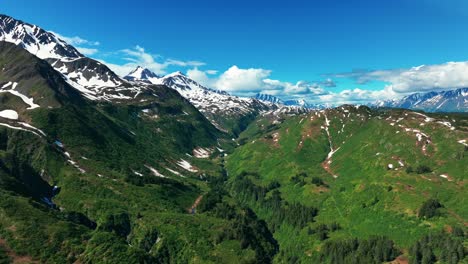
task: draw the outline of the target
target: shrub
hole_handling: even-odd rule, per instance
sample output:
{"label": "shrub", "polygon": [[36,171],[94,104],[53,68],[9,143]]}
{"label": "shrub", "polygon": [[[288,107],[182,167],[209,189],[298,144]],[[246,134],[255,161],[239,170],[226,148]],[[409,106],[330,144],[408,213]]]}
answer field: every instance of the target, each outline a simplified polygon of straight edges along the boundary
{"label": "shrub", "polygon": [[419,165],[416,170],[417,171],[415,172],[419,174],[428,173],[432,172],[431,168],[426,165]]}
{"label": "shrub", "polygon": [[414,172],[414,169],[410,166],[409,165],[406,169],[406,173],[409,174]]}
{"label": "shrub", "polygon": [[438,209],[443,207],[441,203],[438,200],[434,199],[430,199],[425,202],[424,202],[419,211],[419,212],[418,216],[421,218],[432,218],[432,217],[440,215]]}
{"label": "shrub", "polygon": [[311,182],[317,186],[326,186],[325,182],[320,178],[318,177],[313,177]]}

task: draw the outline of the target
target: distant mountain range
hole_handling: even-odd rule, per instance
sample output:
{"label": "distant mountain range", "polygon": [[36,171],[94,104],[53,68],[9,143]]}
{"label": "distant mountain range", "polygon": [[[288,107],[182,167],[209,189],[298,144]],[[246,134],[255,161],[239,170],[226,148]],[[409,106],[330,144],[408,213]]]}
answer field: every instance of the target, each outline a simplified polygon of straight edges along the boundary
{"label": "distant mountain range", "polygon": [[311,104],[304,100],[282,100],[272,95],[258,94],[253,98],[244,98],[204,86],[180,72],[160,76],[140,65],[122,78],[104,64],[87,57],[53,33],[0,14],[0,263],[381,263],[432,262],[468,263],[465,251],[467,214],[465,185],[468,168],[468,114],[423,113],[404,109],[378,109],[384,107],[424,108],[435,111],[466,110],[467,89],[444,92],[412,95],[399,100],[376,102],[376,110],[366,106],[343,105],[339,107]]}
{"label": "distant mountain range", "polygon": [[265,94],[257,93],[254,98],[261,101],[268,102],[285,106],[291,107],[295,107],[307,109],[320,109],[331,108],[332,106],[333,105],[325,104],[313,104],[309,103],[303,99],[297,99],[283,100],[275,96],[267,94]]}
{"label": "distant mountain range", "polygon": [[376,107],[404,108],[408,109],[421,110],[429,112],[468,112],[468,88],[461,88],[454,90],[437,92],[419,93],[415,93],[400,99],[379,101],[369,104],[369,106]]}
{"label": "distant mountain range", "polygon": [[[460,89],[439,92],[415,93],[404,97],[400,99],[384,100],[375,101],[367,104],[370,107],[401,108],[426,111],[427,112],[468,112],[468,88],[458,88]],[[309,109],[324,109],[338,106],[339,105],[319,104],[310,104],[303,99],[289,100],[284,101],[281,99],[272,95],[258,93],[255,98],[261,101],[287,106],[303,107]]]}

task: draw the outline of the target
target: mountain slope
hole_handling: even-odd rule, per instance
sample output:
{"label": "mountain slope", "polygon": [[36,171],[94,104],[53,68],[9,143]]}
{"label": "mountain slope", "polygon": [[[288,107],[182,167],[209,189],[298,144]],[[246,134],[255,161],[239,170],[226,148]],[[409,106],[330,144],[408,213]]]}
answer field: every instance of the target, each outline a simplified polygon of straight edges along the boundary
{"label": "mountain slope", "polygon": [[65,76],[68,83],[78,90],[89,99],[100,101],[119,101],[134,100],[137,95],[146,91],[146,84],[152,84],[165,85],[178,91],[201,111],[215,125],[222,130],[237,134],[244,128],[246,123],[263,110],[275,109],[275,107],[250,98],[239,98],[220,91],[209,89],[202,86],[180,73],[176,73],[160,78],[153,73],[140,67],[136,69],[130,74],[122,79],[103,64],[80,54],[73,46],[67,44],[53,33],[44,30],[38,27],[10,17],[5,15],[0,15],[0,40],[13,43],[23,48],[42,59],[47,60],[52,67]]}
{"label": "mountain slope", "polygon": [[38,27],[13,18],[5,15],[0,15],[0,40],[12,43],[21,47],[41,59],[47,60],[52,67],[66,76],[69,83],[74,87],[80,90],[90,99],[104,99],[110,97],[99,98],[103,92],[102,89],[108,87],[114,88],[120,86],[125,86],[124,80],[122,80],[106,66],[79,53],[75,48],[59,38],[53,33],[44,30]]}
{"label": "mountain slope", "polygon": [[372,106],[382,107],[403,108],[421,110],[429,112],[468,112],[468,88],[461,88],[456,90],[437,92],[421,93],[415,93],[397,100],[379,101],[370,105]]}
{"label": "mountain slope", "polygon": [[155,78],[157,79],[161,77],[159,76],[147,69],[141,68],[143,67],[138,66],[138,67],[123,78],[129,81],[135,81],[139,80],[144,81],[149,81],[150,78]]}
{"label": "mountain slope", "polygon": [[257,93],[255,96],[255,99],[262,101],[264,101],[277,104],[283,104],[283,101],[277,97],[272,95],[266,94]]}
{"label": "mountain slope", "polygon": [[[90,101],[66,82],[64,78],[47,63],[14,44],[2,42],[0,46],[0,64],[5,70],[0,73],[1,96],[3,109],[18,112],[17,120],[0,114],[0,247],[18,255],[28,254],[33,260],[50,263],[99,262],[103,259],[112,263],[152,263],[185,262],[196,258],[202,261],[220,262],[216,254],[220,252],[231,252],[230,261],[253,261],[261,256],[252,245],[241,246],[241,236],[222,238],[233,226],[262,225],[251,215],[243,221],[242,208],[235,207],[239,220],[218,217],[194,216],[187,213],[187,209],[207,188],[206,177],[221,177],[222,170],[218,160],[208,160],[209,155],[218,156],[222,148],[229,147],[228,140],[195,108],[174,90],[163,85],[149,85],[133,99],[120,103]],[[276,251],[268,231],[251,230],[257,234],[257,241],[271,256]]]}
{"label": "mountain slope", "polygon": [[[468,119],[466,115],[427,115],[407,110],[374,111],[366,107],[343,106],[338,108],[312,112],[290,117],[286,116],[266,115],[257,119],[242,133],[238,141],[241,145],[227,158],[226,167],[229,173],[229,192],[240,201],[253,208],[260,218],[265,220],[272,229],[280,247],[276,262],[285,262],[292,258],[304,263],[337,263],[332,260],[341,255],[339,241],[350,239],[363,240],[373,236],[385,236],[402,252],[407,252],[427,234],[438,234],[449,228],[464,229],[468,220],[468,207],[459,201],[464,200],[467,164]],[[436,217],[424,218],[420,216],[422,205],[431,198],[437,199],[443,205]],[[288,219],[291,208],[299,208],[303,212],[317,210],[312,221],[307,224],[300,223],[299,219],[307,219],[305,214],[296,213],[296,220]],[[402,255],[402,260],[415,257],[413,251]],[[463,259],[465,254],[456,255],[456,259]],[[325,253],[324,248],[330,248],[330,253]],[[444,257],[436,253],[439,260]],[[461,241],[452,235],[453,240]]]}
{"label": "mountain slope", "polygon": [[[188,100],[208,118],[215,126],[221,130],[232,133],[237,134],[244,129],[245,125],[256,116],[263,111],[277,109],[278,105],[262,102],[258,100],[250,98],[243,98],[231,95],[224,91],[210,89],[203,86],[179,72],[172,73],[159,78],[150,76],[157,76],[149,70],[138,67],[124,79],[130,79],[137,83],[140,82],[147,82],[155,84],[165,85],[177,91]],[[141,78],[137,78],[131,74],[140,71],[150,72]]]}

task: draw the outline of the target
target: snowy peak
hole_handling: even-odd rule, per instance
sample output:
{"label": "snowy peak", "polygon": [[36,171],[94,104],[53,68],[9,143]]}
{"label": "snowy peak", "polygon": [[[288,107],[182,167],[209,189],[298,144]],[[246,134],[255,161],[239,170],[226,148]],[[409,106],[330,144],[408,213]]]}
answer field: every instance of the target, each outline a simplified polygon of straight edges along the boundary
{"label": "snowy peak", "polygon": [[284,102],[285,105],[290,106],[296,106],[307,107],[307,105],[308,105],[304,99],[298,99],[294,100],[288,100]]}
{"label": "snowy peak", "polygon": [[124,77],[123,78],[129,81],[148,80],[152,79],[153,78],[161,78],[153,72],[148,69],[138,66],[137,68]]}
{"label": "snowy peak", "polygon": [[32,25],[5,15],[0,15],[0,41],[10,42],[22,47],[39,58],[44,59],[50,58],[68,60],[78,59],[84,57],[82,54],[78,52],[75,48],[59,38],[53,32],[48,32],[34,25]]}
{"label": "snowy peak", "polygon": [[276,104],[283,104],[283,101],[275,96],[267,94],[256,93],[255,99],[262,101],[268,102]]}
{"label": "snowy peak", "polygon": [[52,32],[46,31],[35,25],[29,24],[5,15],[0,15],[0,41],[12,43],[26,50],[30,53],[41,59],[46,60],[54,69],[63,74],[68,83],[78,90],[84,93],[84,95],[90,99],[99,99],[102,88],[109,87],[113,88],[124,84],[124,81],[120,78],[106,66],[99,62],[84,56],[75,48],[64,41]]}
{"label": "snowy peak", "polygon": [[439,92],[417,93],[406,96],[398,100],[392,99],[394,100],[379,101],[372,103],[371,106],[378,107],[403,108],[422,110],[430,112],[468,112],[468,88],[461,88],[459,89]]}

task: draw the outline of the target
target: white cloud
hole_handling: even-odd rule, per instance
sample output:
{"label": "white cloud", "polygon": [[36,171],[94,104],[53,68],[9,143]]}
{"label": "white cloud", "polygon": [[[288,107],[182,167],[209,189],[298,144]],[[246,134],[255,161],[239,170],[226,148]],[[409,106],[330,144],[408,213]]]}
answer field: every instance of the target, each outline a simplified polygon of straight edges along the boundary
{"label": "white cloud", "polygon": [[70,45],[75,46],[87,45],[92,46],[97,46],[101,44],[97,41],[90,41],[82,38],[78,36],[68,37],[62,35],[58,33],[50,31],[58,37],[66,42]]}
{"label": "white cloud", "polygon": [[98,49],[92,48],[76,47],[77,50],[81,53],[86,56],[91,56],[97,53],[98,51]]}
{"label": "white cloud", "polygon": [[[304,96],[321,95],[329,93],[318,83],[311,83],[303,81],[300,81],[296,83],[285,82],[278,80],[270,79],[271,71],[259,68],[253,68],[243,69],[234,65],[218,76],[209,76],[217,73],[217,71],[210,70],[208,71],[203,71],[196,67],[187,71],[187,76],[207,87],[223,90],[239,96],[251,96],[257,93],[264,93],[277,96],[283,99],[288,99],[293,97]],[[327,81],[330,82],[331,78]]]}
{"label": "white cloud", "polygon": [[265,79],[264,82],[267,86],[272,87],[271,90],[281,90],[284,96],[303,95],[310,95],[308,94],[317,95],[325,94],[327,93],[319,84],[315,83],[311,83],[304,81],[299,81],[295,84],[288,82],[284,82],[277,80]]}
{"label": "white cloud", "polygon": [[216,79],[212,78],[211,79],[208,75],[216,74],[217,73],[215,70],[214,74],[212,71],[205,71],[199,70],[196,66],[195,68],[187,70],[186,75],[190,78],[203,85],[207,87],[214,88],[216,88]]}
{"label": "white cloud", "polygon": [[210,75],[214,75],[218,73],[218,71],[216,70],[209,70],[205,71],[205,72]]}
{"label": "white cloud", "polygon": [[317,96],[309,97],[309,101],[313,103],[328,104],[334,105],[349,104],[363,104],[379,100],[384,100],[394,98],[399,96],[388,86],[383,89],[374,91],[370,90],[366,90],[358,88],[344,90],[340,92],[331,92],[327,94]]}
{"label": "white cloud", "polygon": [[138,66],[146,68],[160,75],[167,74],[167,69],[169,66],[186,67],[196,67],[205,65],[205,63],[197,61],[185,61],[170,59],[164,59],[160,56],[149,53],[142,47],[138,45],[131,49],[125,49],[118,52],[113,55],[122,55],[124,60],[128,62],[121,64],[110,63],[103,61],[106,65],[116,73],[121,76],[123,76],[127,74]]}
{"label": "white cloud", "polygon": [[254,92],[259,91],[265,88],[265,83],[262,81],[270,75],[271,71],[263,69],[257,68],[241,69],[234,65],[228,69],[228,70],[221,74],[215,84],[217,89],[224,90],[230,92],[247,92],[245,91]]}
{"label": "white cloud", "polygon": [[357,72],[334,75],[337,77],[350,77],[355,79],[358,83],[363,84],[373,80],[388,82],[392,90],[397,93],[403,93],[426,92],[436,90],[443,90],[460,88],[468,86],[468,61],[463,62],[448,62],[443,64],[433,65],[424,65],[407,69],[376,70],[376,71]]}

